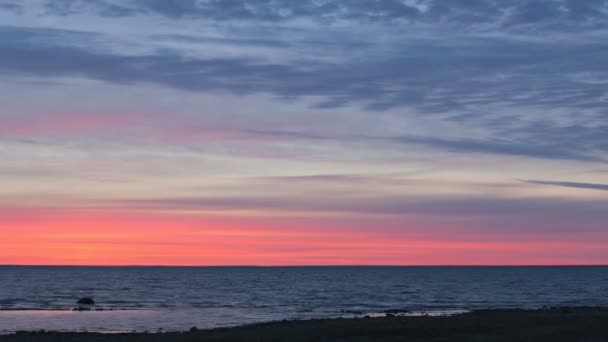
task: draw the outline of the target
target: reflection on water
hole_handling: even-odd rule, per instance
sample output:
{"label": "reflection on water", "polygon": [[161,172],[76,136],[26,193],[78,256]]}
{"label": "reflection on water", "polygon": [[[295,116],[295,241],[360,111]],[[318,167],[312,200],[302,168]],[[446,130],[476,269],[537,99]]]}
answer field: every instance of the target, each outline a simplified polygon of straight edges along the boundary
{"label": "reflection on water", "polygon": [[180,310],[127,310],[79,312],[67,310],[24,310],[0,311],[0,325],[2,332],[28,331],[35,330],[64,331],[80,331],[112,333],[116,332],[147,331],[151,332],[160,331],[183,331],[193,327],[207,328],[236,325],[268,320],[276,320],[272,316],[266,319],[256,320],[251,317],[224,317],[232,322],[228,324],[216,321],[218,317],[211,318],[203,309],[182,309]]}

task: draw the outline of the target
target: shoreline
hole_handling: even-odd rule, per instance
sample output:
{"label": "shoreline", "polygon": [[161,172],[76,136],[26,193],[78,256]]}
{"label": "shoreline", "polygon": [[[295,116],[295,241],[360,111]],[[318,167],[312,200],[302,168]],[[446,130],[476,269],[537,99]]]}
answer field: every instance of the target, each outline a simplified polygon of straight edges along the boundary
{"label": "shoreline", "polygon": [[[387,309],[379,311],[344,310],[330,314],[305,317],[277,317],[273,319],[261,320],[238,321],[225,320],[221,322],[202,321],[202,325],[195,323],[188,324],[187,318],[194,317],[205,317],[206,313],[197,309],[183,310],[170,310],[147,308],[128,309],[122,308],[105,309],[95,308],[87,310],[76,310],[72,308],[52,308],[46,309],[26,308],[20,309],[13,308],[9,309],[0,309],[0,337],[16,333],[40,332],[41,331],[59,333],[80,333],[87,332],[104,334],[166,332],[184,332],[195,326],[200,330],[205,330],[221,328],[231,328],[248,325],[287,321],[299,321],[314,320],[376,318],[391,317],[417,317],[428,316],[432,317],[456,315],[470,312],[473,310],[457,309],[427,309],[421,310],[399,309]],[[31,322],[28,324],[5,325],[12,320],[14,322]],[[173,324],[177,322],[177,326],[166,323],[166,319],[170,320]],[[155,324],[149,324],[151,316]],[[130,327],[129,322],[138,324]],[[147,323],[141,324],[142,320]]]}
{"label": "shoreline", "polygon": [[298,320],[287,320],[243,325],[234,327],[207,329],[198,329],[194,328],[187,332],[117,333],[21,331],[0,336],[0,341],[20,342],[73,341],[128,342],[151,341],[252,341],[377,341],[399,341],[405,339],[409,341],[469,341],[473,340],[494,341],[516,341],[523,340],[546,341],[608,341],[608,307],[553,307],[540,309],[484,309],[454,315],[432,316],[424,316],[388,315],[384,317],[369,317]]}

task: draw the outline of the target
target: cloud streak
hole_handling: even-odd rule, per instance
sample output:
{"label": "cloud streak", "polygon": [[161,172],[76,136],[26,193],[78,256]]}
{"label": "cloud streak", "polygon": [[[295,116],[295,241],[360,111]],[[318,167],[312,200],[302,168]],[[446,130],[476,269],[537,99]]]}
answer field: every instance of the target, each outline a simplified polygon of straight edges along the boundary
{"label": "cloud streak", "polygon": [[557,181],[552,181],[530,180],[522,180],[523,182],[531,184],[543,185],[563,187],[581,189],[608,191],[608,184],[589,183],[579,182]]}
{"label": "cloud streak", "polygon": [[605,162],[603,159],[581,151],[575,147],[559,145],[550,145],[546,143],[540,143],[512,141],[496,139],[477,140],[475,139],[452,139],[432,137],[397,137],[392,139],[397,142],[407,144],[413,144],[431,147],[452,152],[463,152],[484,153],[492,155],[496,155],[519,156],[537,158]]}
{"label": "cloud streak", "polygon": [[101,208],[127,208],[131,210],[163,210],[226,211],[250,211],[294,213],[342,213],[368,215],[411,215],[457,217],[511,217],[520,215],[529,219],[533,217],[540,218],[558,213],[565,218],[583,216],[588,220],[601,220],[606,219],[605,207],[607,203],[604,201],[531,198],[505,198],[472,196],[447,198],[438,196],[414,198],[407,196],[353,196],[346,197],[334,197],[322,199],[308,196],[295,198],[279,197],[198,197],[131,199],[99,203]]}
{"label": "cloud streak", "polygon": [[[581,148],[581,145],[588,144],[602,139],[603,138],[589,139],[573,137],[572,145],[565,145],[547,138],[543,139],[543,143],[523,140],[453,138],[447,138],[432,136],[376,136],[354,135],[331,136],[309,132],[258,130],[248,130],[249,133],[273,137],[277,139],[315,140],[320,141],[333,140],[372,144],[376,143],[421,146],[437,150],[463,154],[472,153],[480,153],[492,155],[498,155],[558,160],[568,160],[592,162],[605,162],[605,158],[593,155],[593,147]],[[597,146],[598,149],[603,150],[603,146]]]}

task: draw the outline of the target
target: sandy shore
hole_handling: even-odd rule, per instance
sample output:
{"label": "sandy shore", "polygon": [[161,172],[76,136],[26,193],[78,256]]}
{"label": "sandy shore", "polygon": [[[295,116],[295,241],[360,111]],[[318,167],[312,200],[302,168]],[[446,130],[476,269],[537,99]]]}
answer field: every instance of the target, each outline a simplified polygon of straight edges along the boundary
{"label": "sandy shore", "polygon": [[288,321],[252,325],[239,327],[196,331],[180,333],[161,333],[147,334],[143,333],[123,334],[24,332],[0,337],[1,341],[27,342],[34,341],[61,341],[72,342],[81,341],[128,342],[151,341],[167,342],[172,341],[249,341],[358,341],[536,341],[567,342],[580,341],[593,342],[608,341],[608,308],[555,308],[542,310],[482,310],[460,315],[443,317],[397,317]]}

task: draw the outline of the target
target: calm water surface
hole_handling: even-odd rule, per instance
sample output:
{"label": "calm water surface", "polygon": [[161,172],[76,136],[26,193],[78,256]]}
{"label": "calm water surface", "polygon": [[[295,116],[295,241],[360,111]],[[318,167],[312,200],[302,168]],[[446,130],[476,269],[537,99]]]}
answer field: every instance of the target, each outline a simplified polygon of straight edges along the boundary
{"label": "calm water surface", "polygon": [[[274,320],[334,317],[361,312],[374,314],[393,309],[420,311],[466,310],[480,308],[534,308],[559,305],[579,305],[608,306],[608,267],[271,267],[0,267],[0,332],[22,330],[129,331],[184,330],[194,326],[201,328],[234,325]],[[94,297],[102,311],[88,312],[71,311],[78,299],[86,296]]]}

